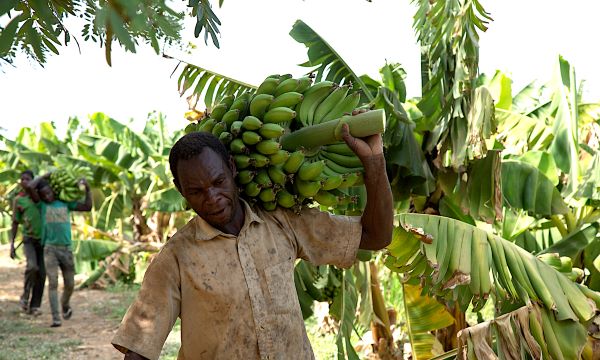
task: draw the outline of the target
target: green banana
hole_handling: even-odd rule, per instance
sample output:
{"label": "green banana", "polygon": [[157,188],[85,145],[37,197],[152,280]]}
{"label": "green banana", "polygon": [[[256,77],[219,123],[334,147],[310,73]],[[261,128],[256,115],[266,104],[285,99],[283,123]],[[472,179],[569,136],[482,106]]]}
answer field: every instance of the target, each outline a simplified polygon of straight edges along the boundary
{"label": "green banana", "polygon": [[303,164],[305,156],[301,149],[290,154],[288,158],[283,166],[284,171],[285,171],[289,174],[296,173],[302,164]]}
{"label": "green banana", "polygon": [[276,97],[270,105],[268,109],[272,109],[278,107],[285,107],[292,108],[303,100],[304,96],[300,93],[292,91],[293,92],[287,92],[280,95]]}
{"label": "green banana", "polygon": [[256,150],[260,153],[266,155],[271,155],[277,153],[281,148],[281,147],[280,143],[274,140],[270,139],[268,140],[264,140],[256,144]]}
{"label": "green banana", "polygon": [[295,91],[301,93],[303,93],[310,88],[313,82],[312,78],[308,77],[310,76],[306,76],[298,79],[298,86]]}
{"label": "green banana", "polygon": [[286,107],[277,107],[269,110],[264,114],[263,121],[266,123],[279,123],[286,122],[292,120],[296,117],[296,112],[293,110]]}
{"label": "green banana", "polygon": [[256,91],[255,95],[265,94],[272,95],[275,91],[280,82],[280,81],[278,77],[276,78],[268,77],[261,83]]}
{"label": "green banana", "polygon": [[285,130],[283,127],[277,124],[273,123],[267,123],[262,126],[259,130],[259,134],[265,138],[268,139],[275,139],[280,137],[284,134]]}
{"label": "green banana", "polygon": [[253,165],[258,168],[261,168],[266,166],[270,164],[270,160],[267,156],[257,153],[254,152],[250,154],[250,157],[253,161]]}
{"label": "green banana", "polygon": [[224,104],[220,104],[216,106],[215,107],[211,113],[210,112],[210,117],[218,121],[220,121],[225,113],[229,110],[227,106]]}
{"label": "green banana", "polygon": [[304,98],[300,105],[298,112],[298,118],[303,125],[303,126],[307,126],[312,125],[312,120],[311,116],[314,116],[314,112],[323,99],[325,99],[334,88],[335,84],[330,81],[324,81],[313,85],[304,93]]}
{"label": "green banana", "polygon": [[232,105],[235,99],[233,95],[226,95],[228,96],[224,96],[220,101],[219,104],[223,104],[229,109]]}
{"label": "green banana", "polygon": [[330,207],[335,206],[339,203],[339,201],[338,197],[328,191],[320,190],[313,197],[315,201],[324,206]]}
{"label": "green banana", "polygon": [[256,174],[256,172],[252,170],[242,170],[237,174],[237,178],[239,183],[244,185],[250,183],[254,178]]}
{"label": "green banana", "polygon": [[262,140],[261,136],[255,132],[251,131],[244,131],[242,134],[242,138],[243,142],[247,145],[254,145],[258,143]]}
{"label": "green banana", "polygon": [[341,101],[329,112],[321,119],[320,123],[326,122],[340,118],[347,114],[351,114],[353,110],[357,107],[360,101],[360,92],[355,92],[348,95]]}
{"label": "green banana", "polygon": [[232,142],[228,145],[230,146],[230,150],[235,154],[245,154],[249,153],[249,150],[245,144],[242,139],[237,138],[237,139],[232,140]]}
{"label": "green banana", "polygon": [[219,135],[219,139],[224,145],[228,145],[233,139],[233,135],[230,132],[224,131]]}
{"label": "green banana", "polygon": [[341,166],[349,168],[361,167],[363,165],[360,159],[354,155],[350,156],[342,155],[334,153],[330,153],[326,151],[321,151],[320,154],[327,159],[332,161]]}
{"label": "green banana", "polygon": [[207,118],[201,122],[199,126],[198,131],[208,132],[212,133],[212,130],[214,126],[217,122],[216,120],[211,118]]}
{"label": "green banana", "polygon": [[250,116],[246,116],[242,122],[242,125],[245,129],[250,130],[256,130],[260,129],[263,125],[262,121],[256,117],[251,115]]}
{"label": "green banana", "polygon": [[277,193],[277,204],[285,208],[290,208],[294,206],[296,202],[296,197],[287,191],[287,190],[283,189]]}
{"label": "green banana", "polygon": [[337,187],[340,188],[346,188],[354,186],[357,181],[359,178],[359,173],[355,172],[351,172],[353,173],[347,173],[341,184]]}
{"label": "green banana", "polygon": [[219,137],[227,128],[227,124],[223,121],[220,122],[216,124],[215,125],[212,130],[212,134],[217,137]]}
{"label": "green banana", "polygon": [[273,183],[266,169],[260,169],[262,170],[258,171],[254,179],[255,182],[262,186],[262,188],[269,188],[273,186]]}
{"label": "green banana", "polygon": [[271,201],[273,202],[262,202],[262,205],[265,210],[269,211],[273,211],[275,210],[277,206],[277,202]]}
{"label": "green banana", "polygon": [[237,97],[232,104],[230,108],[230,110],[234,110],[236,109],[240,111],[240,118],[246,116],[248,110],[251,94],[247,92],[245,92]]}
{"label": "green banana", "polygon": [[298,179],[293,183],[299,195],[306,197],[313,197],[318,193],[321,188],[321,181],[305,181]]}
{"label": "green banana", "polygon": [[272,166],[267,169],[267,171],[269,176],[274,183],[280,185],[285,185],[287,180],[287,176],[281,167],[276,166]]}
{"label": "green banana", "polygon": [[258,118],[262,118],[271,103],[274,99],[274,96],[269,94],[256,94],[252,99],[250,103],[250,114]]}
{"label": "green banana", "polygon": [[315,124],[321,123],[323,118],[337,106],[340,102],[344,100],[349,89],[349,85],[345,85],[338,87],[329,94],[316,108],[314,114],[312,123]]}
{"label": "green banana", "polygon": [[288,151],[284,150],[279,150],[278,152],[269,156],[270,160],[270,164],[275,165],[281,165],[285,163],[289,157],[290,155]]}
{"label": "green banana", "polygon": [[328,159],[326,160],[325,160],[327,167],[328,167],[335,172],[340,174],[354,172],[362,172],[364,168],[360,167],[350,168],[342,166]]}
{"label": "green banana", "polygon": [[309,181],[317,179],[321,174],[325,166],[325,162],[321,160],[321,161],[310,162],[306,161],[301,165],[298,171],[297,175],[300,180]]}
{"label": "green banana", "polygon": [[298,80],[293,78],[289,78],[289,79],[282,80],[275,90],[273,94],[276,98],[277,97],[285,93],[292,92],[296,90],[299,84]]}
{"label": "green banana", "polygon": [[264,202],[272,202],[276,200],[276,193],[273,188],[263,188],[259,194],[259,198]]}
{"label": "green banana", "polygon": [[231,125],[229,130],[234,137],[237,137],[241,131],[243,122],[238,120],[239,121],[234,121]]}
{"label": "green banana", "polygon": [[346,176],[344,173],[344,175],[340,174],[337,174],[333,176],[325,176],[325,177],[321,179],[323,184],[321,189],[328,191],[328,190],[332,190],[338,188],[342,183]]}
{"label": "green banana", "polygon": [[251,183],[246,184],[244,191],[247,195],[251,197],[255,197],[258,196],[261,190],[261,186],[257,183],[253,181],[249,182]]}
{"label": "green banana", "polygon": [[233,109],[228,111],[223,115],[222,121],[226,123],[228,127],[235,121],[239,120],[240,116],[240,112],[241,113],[239,109]]}
{"label": "green banana", "polygon": [[254,165],[255,161],[248,156],[246,155],[234,155],[234,160],[237,169],[243,169],[247,168],[252,165]]}
{"label": "green banana", "polygon": [[330,153],[333,153],[341,155],[350,156],[355,156],[355,154],[345,142],[341,142],[337,143],[323,146],[323,150],[324,150]]}

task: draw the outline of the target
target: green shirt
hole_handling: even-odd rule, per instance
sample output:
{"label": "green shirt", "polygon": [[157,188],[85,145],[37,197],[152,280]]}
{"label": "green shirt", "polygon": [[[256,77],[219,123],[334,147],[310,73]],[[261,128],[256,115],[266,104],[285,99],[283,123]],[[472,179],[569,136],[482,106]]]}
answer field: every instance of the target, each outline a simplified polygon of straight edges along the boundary
{"label": "green shirt", "polygon": [[50,203],[40,202],[43,226],[42,231],[42,245],[50,245],[71,246],[71,231],[70,210],[74,210],[77,204],[76,202],[64,202],[56,199],[54,202]]}
{"label": "green shirt", "polygon": [[14,218],[18,223],[23,225],[22,233],[24,237],[29,237],[37,239],[41,239],[42,226],[42,222],[39,208],[31,199],[29,196],[21,195],[16,197],[14,204]]}

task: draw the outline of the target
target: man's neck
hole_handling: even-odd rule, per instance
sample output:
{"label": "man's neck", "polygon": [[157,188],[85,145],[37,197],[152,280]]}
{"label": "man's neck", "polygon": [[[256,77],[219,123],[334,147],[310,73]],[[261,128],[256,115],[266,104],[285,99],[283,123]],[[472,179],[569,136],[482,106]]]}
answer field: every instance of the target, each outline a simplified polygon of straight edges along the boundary
{"label": "man's neck", "polygon": [[239,199],[235,208],[234,214],[231,221],[226,225],[222,228],[217,229],[223,232],[223,233],[230,234],[237,236],[240,232],[244,224],[245,220],[245,210],[243,205]]}

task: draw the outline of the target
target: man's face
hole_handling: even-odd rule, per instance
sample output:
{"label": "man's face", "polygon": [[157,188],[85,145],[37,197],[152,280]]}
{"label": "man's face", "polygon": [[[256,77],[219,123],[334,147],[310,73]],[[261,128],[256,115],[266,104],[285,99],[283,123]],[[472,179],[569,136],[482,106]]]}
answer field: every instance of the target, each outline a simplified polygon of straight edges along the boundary
{"label": "man's face", "polygon": [[51,203],[55,200],[55,196],[53,191],[50,186],[43,186],[39,191],[39,195],[41,200],[47,203]]}
{"label": "man's face", "polygon": [[25,188],[29,183],[32,179],[32,177],[27,173],[23,174],[22,174],[20,178],[20,184],[22,188]]}
{"label": "man's face", "polygon": [[231,222],[237,205],[239,201],[237,187],[234,182],[235,168],[232,162],[225,163],[217,153],[209,148],[204,148],[200,154],[187,160],[179,160],[177,170],[180,186],[179,190],[192,208],[198,215],[214,227],[222,228]]}

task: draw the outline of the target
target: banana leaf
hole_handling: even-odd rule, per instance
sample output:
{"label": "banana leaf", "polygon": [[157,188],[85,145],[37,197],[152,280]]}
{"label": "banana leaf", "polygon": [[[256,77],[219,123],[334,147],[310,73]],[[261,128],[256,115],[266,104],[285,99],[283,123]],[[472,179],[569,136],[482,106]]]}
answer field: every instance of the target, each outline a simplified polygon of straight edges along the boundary
{"label": "banana leaf", "polygon": [[598,232],[600,225],[599,223],[594,223],[580,230],[571,233],[559,241],[539,252],[538,254],[551,253],[557,253],[563,256],[574,258],[597,238]]}
{"label": "banana leaf", "polygon": [[97,262],[103,259],[122,247],[119,243],[112,241],[96,239],[88,239],[86,240],[73,240],[73,251],[76,269],[76,273],[84,273],[95,269]]}
{"label": "banana leaf", "polygon": [[506,205],[515,208],[522,209],[540,215],[548,215],[563,214],[567,212],[568,208],[561,196],[558,190],[546,176],[537,168],[527,163],[515,160],[506,160],[502,162],[502,190]]}
{"label": "banana leaf", "polygon": [[496,109],[500,109],[511,110],[513,101],[512,94],[512,80],[502,72],[498,70],[494,75],[489,81],[484,83],[488,89],[494,101]]}
{"label": "banana leaf", "polygon": [[426,295],[422,295],[422,287],[418,285],[413,285],[406,283],[403,284],[404,304],[406,316],[406,324],[412,348],[412,358],[416,360],[427,360],[439,355],[443,350],[443,346],[431,332],[445,328],[454,324],[454,319],[444,306],[434,299]]}
{"label": "banana leaf", "polygon": [[189,96],[191,100],[187,100],[191,108],[195,108],[199,100],[203,97],[205,106],[211,110],[220,99],[227,95],[237,95],[246,92],[253,93],[258,87],[226,76],[225,76],[204,68],[179,60],[182,63],[186,64],[180,74],[178,80],[178,88],[181,96],[189,92]]}
{"label": "banana leaf", "polygon": [[556,165],[554,159],[551,154],[545,151],[530,151],[520,155],[510,155],[505,158],[524,162],[529,164],[533,166],[543,173],[552,183],[555,187],[559,182],[559,170]]}
{"label": "banana leaf", "polygon": [[423,280],[428,293],[448,298],[458,298],[462,309],[466,310],[469,302],[473,303],[474,309],[481,309],[487,301],[491,292],[498,301],[509,301],[526,304],[537,303],[554,312],[557,319],[561,321],[567,319],[584,323],[593,317],[596,309],[588,300],[588,294],[562,274],[514,244],[498,236],[462,222],[439,216],[419,214],[400,214],[395,217],[400,225],[394,232],[392,244],[387,248],[392,259],[386,261],[386,265],[395,271],[405,273],[409,277]]}
{"label": "banana leaf", "polygon": [[185,211],[185,199],[181,195],[178,190],[174,187],[163,189],[153,192],[149,194],[147,208],[148,210],[164,212],[172,212]]}
{"label": "banana leaf", "polygon": [[567,195],[578,188],[580,172],[578,160],[579,152],[578,125],[578,94],[574,68],[561,56],[559,56],[557,70],[555,74],[554,85],[555,90],[550,108],[554,117],[552,127],[552,131],[554,135],[554,139],[549,149],[555,160],[557,165],[563,172],[569,176]]}
{"label": "banana leaf", "polygon": [[[219,19],[213,11],[210,0],[190,0],[187,6],[192,8],[191,15],[196,18],[196,24],[194,30],[194,35],[197,39],[204,30],[204,41],[207,46],[209,35],[214,46],[220,48],[217,36],[220,32],[219,27],[221,23]],[[221,7],[224,0],[219,0],[219,7]]]}
{"label": "banana leaf", "polygon": [[576,197],[588,199],[592,201],[600,201],[600,151],[596,151],[593,159],[590,163],[589,167],[586,171],[581,184],[578,190],[577,189]]}
{"label": "banana leaf", "polygon": [[334,299],[330,307],[330,313],[334,318],[340,322],[340,327],[336,339],[336,343],[338,351],[338,359],[360,360],[351,342],[351,338],[354,327],[354,323],[356,319],[356,313],[358,302],[358,297],[354,277],[351,269],[345,269],[343,272],[341,288],[337,295]]}
{"label": "banana leaf", "polygon": [[373,100],[375,96],[358,75],[352,70],[344,59],[316,32],[309,26],[301,20],[297,20],[293,26],[289,34],[296,41],[305,45],[308,49],[308,61],[304,63],[300,64],[300,66],[313,68],[310,72],[316,72],[315,82],[326,80],[341,84],[352,82],[359,89],[363,92],[368,102]]}
{"label": "banana leaf", "polygon": [[501,170],[500,151],[496,150],[490,150],[484,158],[472,162],[468,174],[466,193],[463,199],[463,207],[469,209],[469,213],[473,218],[480,219],[491,223],[502,218],[502,203]]}

